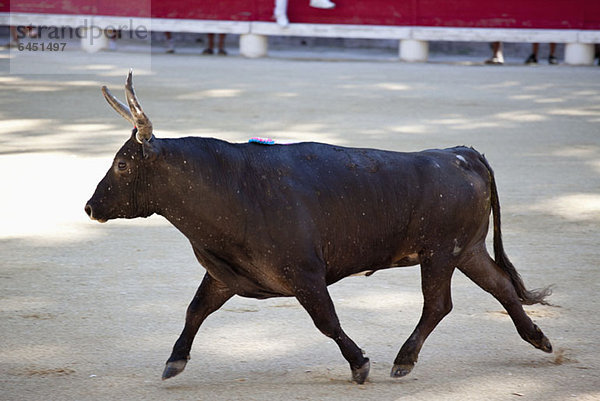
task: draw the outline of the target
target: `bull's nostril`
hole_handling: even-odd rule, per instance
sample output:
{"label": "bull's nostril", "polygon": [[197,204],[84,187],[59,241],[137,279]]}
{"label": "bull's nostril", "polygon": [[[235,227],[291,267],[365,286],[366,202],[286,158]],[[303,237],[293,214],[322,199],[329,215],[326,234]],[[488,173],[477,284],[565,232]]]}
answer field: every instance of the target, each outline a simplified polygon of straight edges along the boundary
{"label": "bull's nostril", "polygon": [[88,204],[86,204],[85,209],[86,214],[90,217],[92,216],[92,207]]}

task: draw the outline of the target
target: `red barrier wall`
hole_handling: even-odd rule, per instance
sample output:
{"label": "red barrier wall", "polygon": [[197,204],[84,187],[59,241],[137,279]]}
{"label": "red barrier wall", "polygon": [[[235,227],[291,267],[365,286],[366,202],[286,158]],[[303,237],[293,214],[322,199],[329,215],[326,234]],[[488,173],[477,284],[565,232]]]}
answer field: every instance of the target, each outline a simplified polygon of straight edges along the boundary
{"label": "red barrier wall", "polygon": [[[288,16],[292,23],[360,24],[373,25],[456,27],[556,29],[600,29],[600,0],[383,0],[334,0],[338,6],[332,10],[315,9],[308,6],[309,0],[289,0]],[[136,0],[128,1],[100,0],[93,1],[75,0],[66,1],[56,0],[37,1],[29,0],[8,1],[0,0],[0,12],[101,15],[187,19],[199,19],[245,21],[271,21],[274,0],[195,0],[179,1],[175,0],[149,1]]]}

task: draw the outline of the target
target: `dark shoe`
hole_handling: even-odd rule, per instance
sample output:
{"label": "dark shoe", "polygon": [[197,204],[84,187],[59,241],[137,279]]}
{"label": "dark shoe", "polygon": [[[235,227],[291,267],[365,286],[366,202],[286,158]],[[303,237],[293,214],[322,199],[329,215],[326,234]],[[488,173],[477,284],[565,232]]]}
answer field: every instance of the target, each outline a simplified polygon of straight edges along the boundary
{"label": "dark shoe", "polygon": [[209,48],[207,48],[203,50],[202,54],[205,55],[210,55],[214,54],[214,53],[213,49]]}
{"label": "dark shoe", "polygon": [[227,55],[227,52],[223,49],[219,49],[218,51],[218,55],[225,56]]}
{"label": "dark shoe", "polygon": [[550,57],[549,55],[548,62],[550,65],[554,65],[558,64],[558,61],[556,57],[551,55]]}
{"label": "dark shoe", "polygon": [[532,54],[526,59],[525,64],[537,64],[538,62],[537,57],[533,54]]}

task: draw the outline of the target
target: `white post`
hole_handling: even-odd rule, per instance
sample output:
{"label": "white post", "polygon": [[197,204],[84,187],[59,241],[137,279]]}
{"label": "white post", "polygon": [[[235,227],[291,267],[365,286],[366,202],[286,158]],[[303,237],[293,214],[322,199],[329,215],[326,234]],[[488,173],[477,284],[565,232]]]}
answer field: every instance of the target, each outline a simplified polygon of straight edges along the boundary
{"label": "white post", "polygon": [[90,27],[82,27],[80,32],[81,36],[81,45],[83,50],[89,53],[94,53],[100,50],[108,48],[109,42],[107,37],[102,29],[96,26]]}
{"label": "white post", "polygon": [[399,49],[399,54],[400,60],[404,61],[413,62],[426,62],[428,58],[428,42],[419,40],[406,39],[400,40]]}
{"label": "white post", "polygon": [[246,57],[251,58],[256,58],[263,57],[267,55],[268,44],[267,35],[249,34],[242,34],[240,37],[240,54]]}
{"label": "white post", "polygon": [[584,43],[567,43],[565,47],[565,63],[572,65],[592,65],[594,61],[594,44]]}

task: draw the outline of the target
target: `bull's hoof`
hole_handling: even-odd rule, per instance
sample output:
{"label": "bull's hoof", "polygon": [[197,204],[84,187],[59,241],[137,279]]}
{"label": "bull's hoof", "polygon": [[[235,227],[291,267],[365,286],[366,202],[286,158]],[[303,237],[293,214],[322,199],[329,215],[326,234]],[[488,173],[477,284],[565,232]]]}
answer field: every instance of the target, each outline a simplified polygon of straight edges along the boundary
{"label": "bull's hoof", "polygon": [[546,336],[542,336],[544,337],[540,340],[539,344],[535,345],[536,347],[537,348],[543,351],[548,353],[552,353],[553,351],[552,345],[551,344],[549,340]]}
{"label": "bull's hoof", "polygon": [[536,325],[534,325],[535,331],[535,339],[528,340],[533,346],[545,352],[549,353],[553,352],[552,346],[549,340],[543,333],[540,328]]}
{"label": "bull's hoof", "polygon": [[167,363],[162,375],[162,380],[165,380],[175,376],[182,372],[184,370],[187,363],[187,360],[177,360],[179,361],[167,362]]}
{"label": "bull's hoof", "polygon": [[368,376],[370,369],[370,362],[368,358],[365,358],[365,362],[360,368],[356,369],[352,369],[352,381],[358,384],[364,384],[365,381]]}
{"label": "bull's hoof", "polygon": [[390,375],[391,377],[395,378],[399,378],[408,375],[412,370],[414,366],[413,364],[395,364],[392,369]]}

